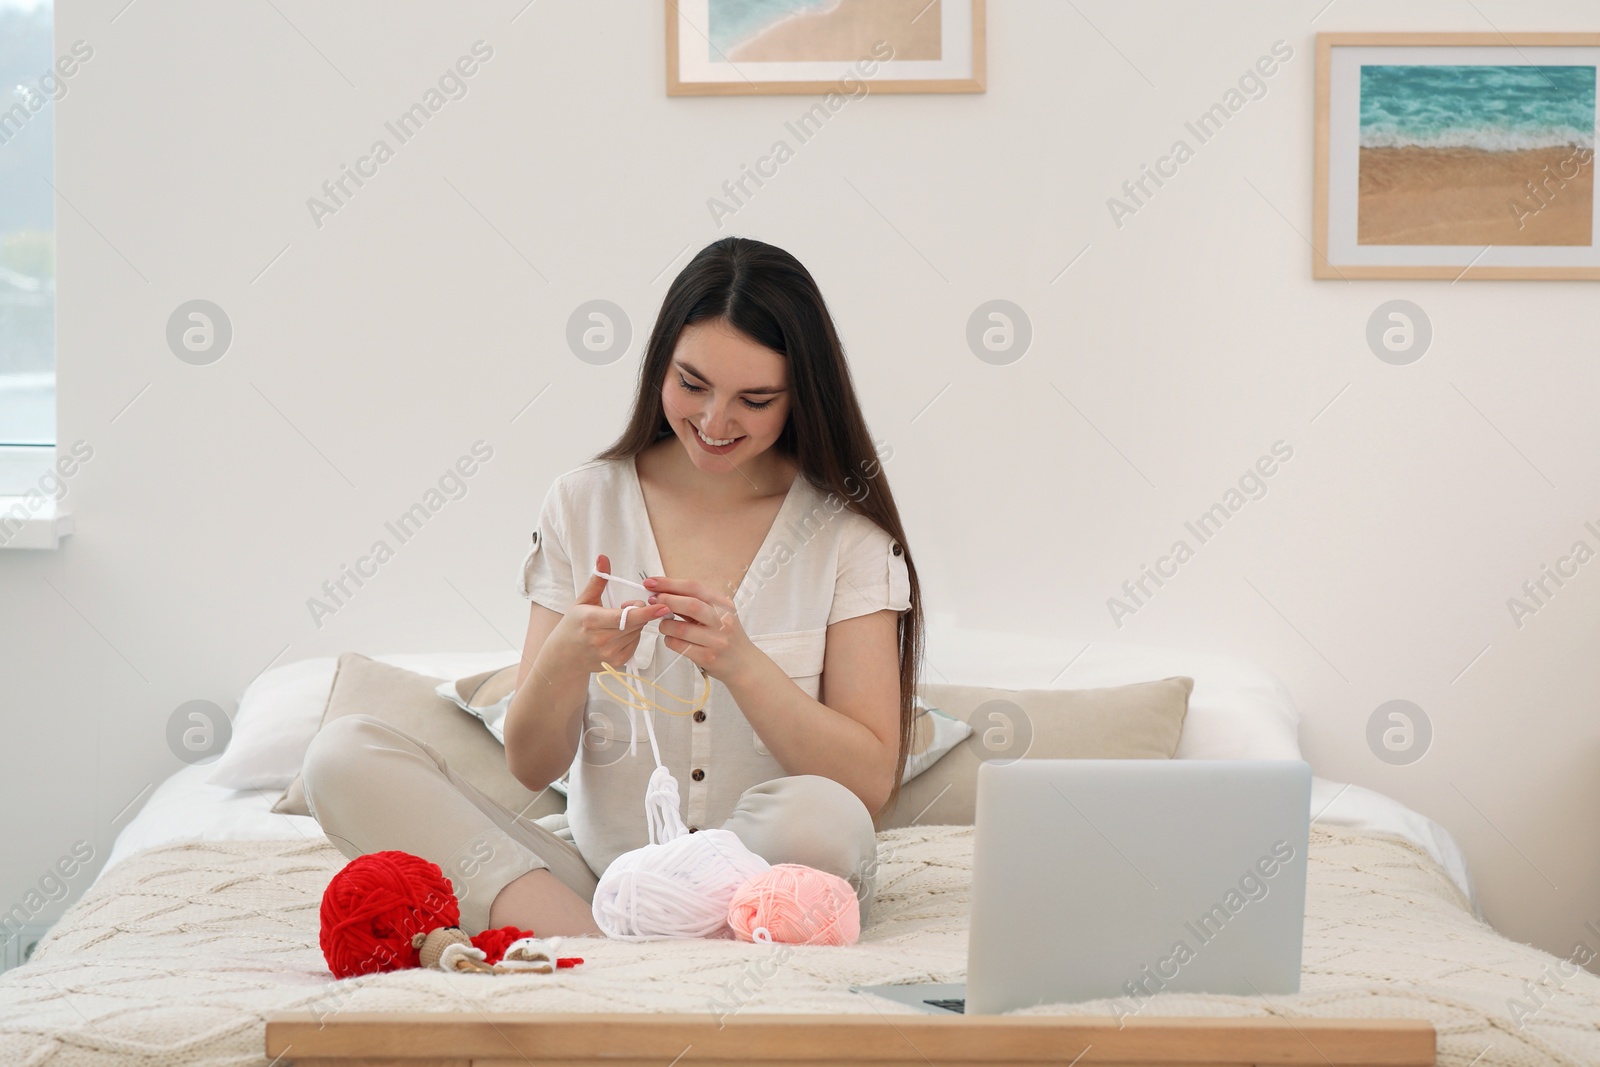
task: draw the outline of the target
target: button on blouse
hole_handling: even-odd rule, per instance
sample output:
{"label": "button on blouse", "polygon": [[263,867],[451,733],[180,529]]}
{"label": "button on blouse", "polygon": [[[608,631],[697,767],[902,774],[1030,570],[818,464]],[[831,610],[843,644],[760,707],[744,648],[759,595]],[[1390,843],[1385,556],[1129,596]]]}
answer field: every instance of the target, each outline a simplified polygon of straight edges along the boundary
{"label": "button on blouse", "polygon": [[[847,508],[847,499],[817,488],[798,473],[732,600],[746,634],[809,696],[819,696],[827,628],[832,623],[883,609],[909,609],[909,578],[901,547],[873,521]],[[682,705],[648,686],[629,683],[675,713],[651,712],[663,761],[680,783],[680,815],[692,829],[722,825],[746,788],[789,774],[760,739],[726,687],[712,678],[705,710],[687,713],[706,685],[696,665],[663,645],[656,620],[645,625],[633,657],[616,668],[647,678],[683,700]],[[546,494],[516,586],[522,596],[560,613],[568,611],[589,578],[596,556],[607,554],[613,574],[637,580],[664,573],[633,459],[592,461],[558,477]],[[644,813],[644,788],[655,765],[640,710],[632,711],[636,742],[630,746],[629,709],[600,686],[601,674],[590,678],[579,750],[568,775],[568,815],[574,843],[598,876],[618,855],[649,842]],[[601,601],[613,609],[641,595],[637,590],[611,583]],[[614,679],[605,684],[629,700]]]}

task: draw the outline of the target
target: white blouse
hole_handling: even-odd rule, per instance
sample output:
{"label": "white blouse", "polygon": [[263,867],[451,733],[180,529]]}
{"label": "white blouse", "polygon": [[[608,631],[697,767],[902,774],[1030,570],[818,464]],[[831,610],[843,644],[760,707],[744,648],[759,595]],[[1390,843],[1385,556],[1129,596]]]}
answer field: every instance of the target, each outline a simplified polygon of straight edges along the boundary
{"label": "white blouse", "polygon": [[[875,522],[847,508],[844,498],[819,490],[798,473],[733,599],[744,632],[809,696],[818,698],[828,624],[888,608],[903,612],[910,607],[909,578],[901,547]],[[598,554],[608,555],[612,574],[637,580],[665,573],[633,459],[589,462],[559,477],[547,492],[517,586],[522,596],[564,614],[588,581]],[[568,816],[574,843],[598,877],[618,855],[649,843],[643,808],[646,784],[655,765],[641,711],[634,711],[637,739],[630,753],[629,709],[606,695],[595,675],[590,678],[582,742],[569,774]],[[722,825],[746,788],[788,774],[762,742],[725,686],[713,678],[708,704],[692,716],[651,711],[662,760],[678,780],[683,820],[692,830]],[[687,701],[683,705],[638,682],[628,683],[666,708],[687,708],[703,691],[702,675],[690,660],[664,646],[656,620],[645,625],[634,656],[623,669],[649,679]],[[645,596],[640,591],[609,582],[601,602],[610,608]],[[607,685],[621,693],[618,681],[607,678]]]}

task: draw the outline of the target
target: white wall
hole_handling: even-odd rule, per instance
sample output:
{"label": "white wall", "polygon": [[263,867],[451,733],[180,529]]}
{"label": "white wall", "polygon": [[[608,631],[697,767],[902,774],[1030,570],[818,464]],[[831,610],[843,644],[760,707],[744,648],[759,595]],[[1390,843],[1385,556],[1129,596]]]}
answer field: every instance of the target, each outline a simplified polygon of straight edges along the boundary
{"label": "white wall", "polygon": [[[1490,919],[1507,934],[1564,956],[1600,908],[1598,565],[1589,566],[1519,630],[1504,602],[1600,518],[1593,412],[1600,398],[1595,289],[1588,283],[1312,281],[1310,273],[1314,32],[1342,30],[1592,30],[1592,4],[1337,1],[1282,3],[991,2],[988,93],[854,100],[721,230],[705,203],[810,103],[800,97],[665,98],[662,3],[538,0],[469,5],[66,1],[58,44],[85,38],[95,49],[59,108],[60,438],[94,447],[68,493],[79,531],[57,552],[0,552],[6,836],[0,906],[9,906],[80,838],[104,856],[131,800],[179,766],[164,737],[172,710],[192,698],[227,706],[265,664],[344,651],[490,650],[518,643],[527,608],[510,586],[546,485],[611,440],[624,418],[642,343],[667,284],[692,250],[729,231],[786,246],[814,271],[838,319],[873,431],[895,448],[890,467],[932,611],[974,626],[1203,648],[1255,658],[1285,679],[1304,713],[1303,748],[1318,774],[1391,794],[1449,827],[1468,851]],[[305,201],[480,38],[495,52],[450,104],[335,216],[314,227]],[[1119,230],[1105,203],[1280,38],[1295,55],[1233,122]],[[494,458],[346,607],[317,628],[306,603],[480,438]],[[1118,629],[1105,603],[1280,438],[1294,456],[1147,606]],[[1372,309],[1399,296],[1424,306],[1436,330],[1431,352],[1408,368],[1380,363],[1362,338]],[[626,308],[637,338],[629,357],[604,368],[579,362],[563,341],[569,312],[596,297]],[[963,341],[968,313],[990,298],[1014,300],[1032,317],[1034,347],[1013,366],[982,364]],[[163,339],[168,314],[195,297],[216,301],[234,323],[232,349],[210,367],[180,363]],[[1425,759],[1393,768],[1368,751],[1367,717],[1394,697],[1419,703],[1436,731]]]}

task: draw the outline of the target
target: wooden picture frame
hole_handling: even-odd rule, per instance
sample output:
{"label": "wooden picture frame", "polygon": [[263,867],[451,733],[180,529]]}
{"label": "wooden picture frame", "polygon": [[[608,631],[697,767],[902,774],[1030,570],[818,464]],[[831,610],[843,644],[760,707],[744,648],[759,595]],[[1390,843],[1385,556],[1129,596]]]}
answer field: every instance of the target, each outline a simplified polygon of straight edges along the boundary
{"label": "wooden picture frame", "polygon": [[1595,203],[1595,88],[1590,76],[1600,69],[1600,33],[1321,33],[1317,34],[1313,275],[1317,279],[1600,279],[1600,208]]}
{"label": "wooden picture frame", "polygon": [[[713,26],[709,14],[718,0],[665,0],[666,88],[667,96],[860,94],[864,91],[891,93],[981,93],[986,91],[986,0],[839,0],[832,9],[801,11],[742,30],[733,25]],[[807,0],[793,0],[801,8]]]}

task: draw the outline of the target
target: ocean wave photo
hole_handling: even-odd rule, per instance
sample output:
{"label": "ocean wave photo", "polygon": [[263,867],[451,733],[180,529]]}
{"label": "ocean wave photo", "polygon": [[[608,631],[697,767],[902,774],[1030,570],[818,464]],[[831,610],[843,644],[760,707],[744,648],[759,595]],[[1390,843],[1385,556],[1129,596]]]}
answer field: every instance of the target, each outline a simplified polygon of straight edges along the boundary
{"label": "ocean wave photo", "polygon": [[892,45],[896,60],[936,60],[942,58],[940,0],[708,0],[708,56],[714,62],[852,61],[877,53],[876,44],[882,40]]}
{"label": "ocean wave photo", "polygon": [[707,30],[714,58],[718,52],[725,56],[759,36],[761,32],[794,15],[810,11],[824,11],[837,6],[839,0],[709,0]]}
{"label": "ocean wave photo", "polygon": [[1363,65],[1360,80],[1358,243],[1421,245],[1588,245],[1592,244],[1596,76],[1595,66]]}

